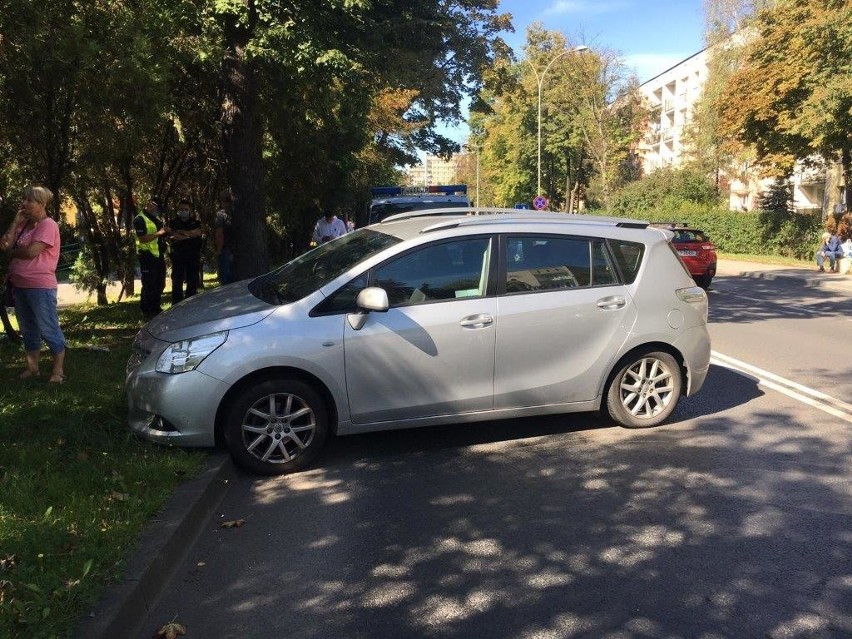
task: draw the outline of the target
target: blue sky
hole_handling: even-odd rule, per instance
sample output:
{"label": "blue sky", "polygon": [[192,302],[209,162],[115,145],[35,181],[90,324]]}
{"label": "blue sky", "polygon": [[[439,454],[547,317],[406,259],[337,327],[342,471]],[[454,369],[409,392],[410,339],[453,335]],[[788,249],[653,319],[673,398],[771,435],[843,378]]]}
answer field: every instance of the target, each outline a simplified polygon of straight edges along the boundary
{"label": "blue sky", "polygon": [[[641,81],[646,81],[704,48],[702,0],[500,0],[499,12],[512,14],[515,33],[503,33],[504,40],[520,55],[526,39],[527,25],[539,20],[546,29],[563,32],[571,41],[594,48],[603,48],[618,51],[628,66],[633,68]],[[467,135],[467,126],[446,130],[446,135],[461,143]]]}

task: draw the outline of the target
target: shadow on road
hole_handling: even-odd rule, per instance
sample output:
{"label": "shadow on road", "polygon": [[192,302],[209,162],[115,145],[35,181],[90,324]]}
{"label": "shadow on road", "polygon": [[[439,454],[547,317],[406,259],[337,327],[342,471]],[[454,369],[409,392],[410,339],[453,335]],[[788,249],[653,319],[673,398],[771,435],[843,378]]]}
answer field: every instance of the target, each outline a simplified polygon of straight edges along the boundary
{"label": "shadow on road", "polygon": [[809,286],[806,281],[787,279],[764,279],[741,276],[725,276],[717,279],[708,294],[710,303],[710,322],[740,323],[782,318],[845,317],[852,317],[852,297],[829,288]]}
{"label": "shadow on road", "polygon": [[[800,422],[796,408],[763,396],[753,380],[713,366],[706,393],[682,402],[671,425],[634,432],[585,415],[516,420],[339,438],[314,470],[282,478],[239,482],[227,501],[244,511],[223,513],[223,517],[249,516],[239,531],[212,531],[186,565],[216,564],[190,570],[185,577],[179,619],[201,636],[234,637],[486,637],[496,639],[552,637],[706,637],[835,638],[852,636],[852,511],[848,483],[852,439],[846,427]],[[751,412],[732,410],[755,399]],[[747,425],[735,418],[748,413]]]}

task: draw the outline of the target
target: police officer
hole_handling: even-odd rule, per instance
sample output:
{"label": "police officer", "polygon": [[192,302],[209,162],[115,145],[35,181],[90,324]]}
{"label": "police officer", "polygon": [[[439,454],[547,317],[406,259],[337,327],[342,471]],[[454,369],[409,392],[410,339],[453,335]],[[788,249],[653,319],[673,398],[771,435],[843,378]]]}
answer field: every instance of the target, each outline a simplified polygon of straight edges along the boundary
{"label": "police officer", "polygon": [[165,257],[166,246],[165,237],[169,232],[162,220],[163,203],[158,197],[151,197],[146,204],[143,211],[134,218],[134,227],[136,234],[136,245],[141,273],[141,283],[140,306],[145,319],[149,320],[162,311],[161,306],[162,294],[164,290],[166,274]]}
{"label": "police officer", "polygon": [[[172,286],[172,304],[176,304],[185,298],[196,294],[198,287],[203,232],[200,221],[192,215],[190,200],[180,200],[177,213],[169,222],[171,246],[170,254],[172,270],[171,278]],[[184,281],[186,286],[184,292]]]}

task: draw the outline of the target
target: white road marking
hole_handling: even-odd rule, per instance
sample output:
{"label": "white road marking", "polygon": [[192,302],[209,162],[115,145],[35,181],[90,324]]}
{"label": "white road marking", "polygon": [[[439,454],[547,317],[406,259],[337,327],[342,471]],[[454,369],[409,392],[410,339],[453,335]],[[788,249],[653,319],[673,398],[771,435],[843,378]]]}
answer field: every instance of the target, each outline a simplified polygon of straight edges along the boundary
{"label": "white road marking", "polygon": [[712,350],[711,355],[711,363],[719,365],[754,378],[762,385],[815,408],[832,415],[852,424],[852,405],[821,392],[802,385],[741,361]]}

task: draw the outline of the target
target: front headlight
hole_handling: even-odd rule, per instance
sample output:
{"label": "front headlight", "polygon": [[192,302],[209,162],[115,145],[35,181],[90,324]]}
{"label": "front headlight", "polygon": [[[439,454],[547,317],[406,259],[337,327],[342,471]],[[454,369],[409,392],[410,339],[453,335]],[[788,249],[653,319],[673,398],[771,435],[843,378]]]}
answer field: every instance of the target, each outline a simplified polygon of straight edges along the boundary
{"label": "front headlight", "polygon": [[193,370],[210,354],[225,342],[228,335],[228,330],[177,342],[169,346],[160,356],[156,365],[156,371],[169,374],[177,374]]}

